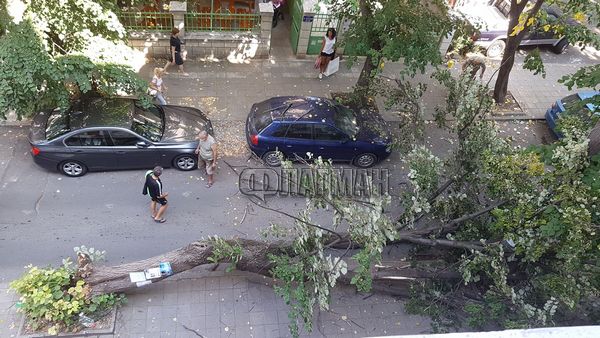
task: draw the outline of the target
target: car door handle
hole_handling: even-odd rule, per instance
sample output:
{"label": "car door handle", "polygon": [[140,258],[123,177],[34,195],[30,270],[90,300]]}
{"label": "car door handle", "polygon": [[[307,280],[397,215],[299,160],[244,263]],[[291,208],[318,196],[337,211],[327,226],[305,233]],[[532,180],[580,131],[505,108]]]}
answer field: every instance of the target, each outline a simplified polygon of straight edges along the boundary
{"label": "car door handle", "polygon": [[291,148],[294,146],[290,145],[286,145],[287,148]]}
{"label": "car door handle", "polygon": [[326,148],[323,147],[319,147],[320,150],[324,150]]}
{"label": "car door handle", "polygon": [[82,153],[85,151],[81,150],[75,150],[73,152],[78,153]]}

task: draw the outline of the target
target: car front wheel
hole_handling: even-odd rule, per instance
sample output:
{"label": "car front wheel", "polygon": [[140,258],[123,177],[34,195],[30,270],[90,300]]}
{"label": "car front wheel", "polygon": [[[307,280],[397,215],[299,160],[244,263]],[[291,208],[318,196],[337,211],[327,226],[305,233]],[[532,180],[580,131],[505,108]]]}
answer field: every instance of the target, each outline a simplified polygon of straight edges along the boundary
{"label": "car front wheel", "polygon": [[82,176],[87,172],[87,168],[83,163],[76,161],[63,161],[59,166],[59,170],[65,175],[71,177],[78,177]]}
{"label": "car front wheel", "polygon": [[353,164],[358,167],[363,168],[367,168],[372,166],[376,163],[377,159],[375,155],[369,153],[365,153],[358,156],[354,159]]}
{"label": "car front wheel", "polygon": [[184,171],[189,171],[197,168],[197,160],[195,156],[194,155],[184,154],[186,155],[181,155],[175,158],[174,161],[174,166],[178,169]]}
{"label": "car front wheel", "polygon": [[273,167],[277,167],[281,165],[281,160],[278,152],[274,151],[269,151],[262,155],[262,157],[263,161],[269,166]]}
{"label": "car front wheel", "polygon": [[487,52],[486,53],[489,58],[494,58],[502,56],[503,53],[505,48],[506,44],[504,40],[496,40],[487,48]]}

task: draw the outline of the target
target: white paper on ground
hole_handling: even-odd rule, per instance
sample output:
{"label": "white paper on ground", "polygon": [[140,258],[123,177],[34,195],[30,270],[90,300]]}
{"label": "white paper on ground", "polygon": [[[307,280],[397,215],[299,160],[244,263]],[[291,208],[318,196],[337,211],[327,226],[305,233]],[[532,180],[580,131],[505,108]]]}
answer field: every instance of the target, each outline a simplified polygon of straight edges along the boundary
{"label": "white paper on ground", "polygon": [[146,281],[146,278],[144,272],[131,272],[129,274],[131,282],[134,283]]}
{"label": "white paper on ground", "polygon": [[156,267],[157,268],[152,268],[145,270],[145,278],[148,279],[158,278],[161,277],[161,273],[160,268]]}

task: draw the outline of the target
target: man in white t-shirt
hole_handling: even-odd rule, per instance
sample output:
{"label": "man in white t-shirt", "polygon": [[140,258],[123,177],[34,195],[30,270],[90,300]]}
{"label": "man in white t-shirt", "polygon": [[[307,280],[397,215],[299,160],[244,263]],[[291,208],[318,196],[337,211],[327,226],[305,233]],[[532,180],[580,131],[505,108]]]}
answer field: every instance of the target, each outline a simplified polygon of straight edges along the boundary
{"label": "man in white t-shirt", "polygon": [[212,136],[205,131],[201,131],[198,137],[199,143],[195,153],[198,154],[198,168],[205,167],[208,178],[208,182],[206,185],[207,189],[211,187],[214,181],[213,176],[217,166],[217,146],[216,142]]}

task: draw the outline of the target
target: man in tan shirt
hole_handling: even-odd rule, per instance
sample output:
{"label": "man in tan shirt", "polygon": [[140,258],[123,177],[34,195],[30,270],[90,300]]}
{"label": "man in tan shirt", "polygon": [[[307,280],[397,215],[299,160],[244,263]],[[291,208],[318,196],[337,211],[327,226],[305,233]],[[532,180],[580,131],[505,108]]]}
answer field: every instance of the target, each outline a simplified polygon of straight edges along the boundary
{"label": "man in tan shirt", "polygon": [[205,186],[209,188],[214,184],[213,175],[217,166],[217,146],[216,142],[212,136],[205,131],[201,131],[198,137],[199,143],[195,153],[198,154],[198,168],[205,167],[208,178],[208,182]]}

